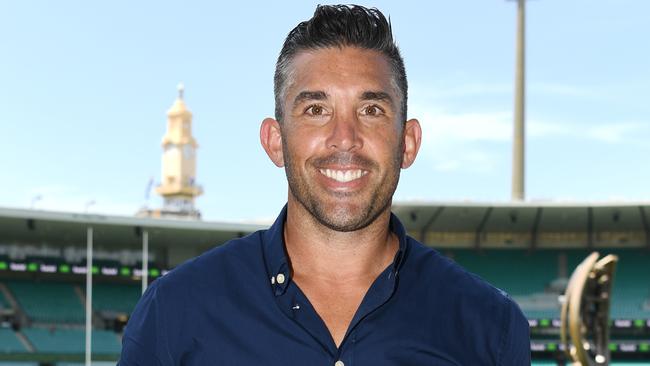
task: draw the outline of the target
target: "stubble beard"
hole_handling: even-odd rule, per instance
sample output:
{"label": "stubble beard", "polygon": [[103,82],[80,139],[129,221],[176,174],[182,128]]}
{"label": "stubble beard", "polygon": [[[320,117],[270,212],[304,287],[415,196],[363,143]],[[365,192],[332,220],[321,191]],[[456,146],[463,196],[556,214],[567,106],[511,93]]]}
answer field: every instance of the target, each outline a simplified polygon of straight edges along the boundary
{"label": "stubble beard", "polygon": [[[400,177],[400,167],[403,155],[401,147],[393,160],[383,180],[374,186],[367,202],[361,202],[358,207],[350,208],[351,203],[342,202],[333,204],[334,208],[328,208],[331,204],[323,201],[334,199],[344,201],[348,196],[352,200],[354,195],[361,194],[356,192],[348,193],[323,193],[331,197],[320,197],[314,188],[310,186],[305,178],[301,173],[300,167],[296,166],[284,143],[283,150],[285,169],[290,193],[310,214],[319,223],[332,230],[342,232],[350,232],[362,229],[374,222],[379,216],[389,208]],[[347,153],[346,159],[364,163],[360,166],[377,166],[378,164],[367,159]],[[341,160],[340,154],[333,154],[327,157],[316,159],[318,161],[336,161]]]}

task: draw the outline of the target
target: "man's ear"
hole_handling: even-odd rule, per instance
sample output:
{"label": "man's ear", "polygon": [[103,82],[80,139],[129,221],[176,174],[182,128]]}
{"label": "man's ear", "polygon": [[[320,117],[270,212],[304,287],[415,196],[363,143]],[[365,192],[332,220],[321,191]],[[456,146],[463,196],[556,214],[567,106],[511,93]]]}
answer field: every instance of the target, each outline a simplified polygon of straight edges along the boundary
{"label": "man's ear", "polygon": [[279,122],[272,118],[265,118],[262,122],[260,130],[260,142],[269,157],[276,166],[280,167],[284,167],[284,162],[282,146],[282,137]]}
{"label": "man's ear", "polygon": [[414,162],[418,153],[420,147],[422,134],[421,127],[417,119],[412,119],[405,122],[404,128],[403,139],[404,139],[403,144],[404,147],[403,156],[401,167],[405,169],[411,166]]}

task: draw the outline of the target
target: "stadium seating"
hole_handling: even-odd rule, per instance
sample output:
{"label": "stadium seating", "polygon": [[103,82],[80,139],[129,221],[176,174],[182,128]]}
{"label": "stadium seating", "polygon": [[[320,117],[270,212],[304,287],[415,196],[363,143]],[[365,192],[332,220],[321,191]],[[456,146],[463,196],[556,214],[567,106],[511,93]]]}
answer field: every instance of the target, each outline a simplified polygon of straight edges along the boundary
{"label": "stadium seating", "polygon": [[[479,275],[495,286],[508,292],[519,304],[528,318],[559,318],[560,310],[557,298],[565,284],[558,287],[552,285],[557,279],[559,271],[558,259],[561,252],[567,254],[567,267],[565,271],[569,276],[574,268],[591,252],[584,250],[539,250],[531,254],[522,250],[495,250],[478,252],[473,250],[455,250],[445,252],[470,271]],[[619,256],[619,262],[615,275],[611,306],[611,318],[650,319],[650,310],[648,303],[650,292],[650,255],[647,251],[635,249],[636,250],[611,250],[601,251],[601,254],[615,254]]]}
{"label": "stadium seating", "polygon": [[32,321],[46,323],[83,323],[85,319],[85,314],[81,299],[75,292],[72,283],[19,281],[4,281],[15,297],[21,307]]}
{"label": "stadium seating", "polygon": [[0,328],[0,354],[5,353],[17,352],[18,353],[27,351],[23,345],[16,336],[13,330],[8,328]]}
{"label": "stadium seating", "polygon": [[[90,366],[115,366],[116,362],[111,362],[93,361]],[[57,366],[83,366],[86,364],[82,363],[74,363],[64,362],[60,362],[55,365]],[[0,364],[0,366],[2,366],[2,364]]]}
{"label": "stadium seating", "polygon": [[5,298],[4,294],[1,290],[0,293],[0,310],[5,309],[10,309],[11,307],[9,303]]}
{"label": "stadium seating", "polygon": [[136,285],[102,284],[98,284],[93,287],[93,307],[96,311],[105,312],[109,312],[127,314],[131,313],[140,297],[141,293],[141,287]]}
{"label": "stadium seating", "polygon": [[[83,329],[70,329],[24,328],[23,333],[35,348],[37,352],[48,353],[83,353],[85,344],[85,333]],[[92,354],[119,354],[120,350],[120,344],[116,334],[110,331],[102,330],[93,330],[92,337]]]}
{"label": "stadium seating", "polygon": [[527,295],[538,292],[543,292],[552,280],[556,278],[558,273],[557,258],[557,252],[551,251],[538,251],[531,254],[523,250],[495,250],[478,252],[471,250],[452,250],[454,260],[470,271],[482,277],[493,285],[506,291],[512,296]]}

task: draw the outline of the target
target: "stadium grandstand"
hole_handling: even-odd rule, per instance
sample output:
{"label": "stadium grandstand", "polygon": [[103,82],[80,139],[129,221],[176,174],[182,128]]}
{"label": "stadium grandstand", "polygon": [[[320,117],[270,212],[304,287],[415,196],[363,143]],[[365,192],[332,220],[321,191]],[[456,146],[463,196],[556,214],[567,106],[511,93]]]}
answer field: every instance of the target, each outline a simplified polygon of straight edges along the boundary
{"label": "stadium grandstand", "polygon": [[[84,359],[87,285],[91,285],[92,360],[94,365],[114,365],[120,354],[121,334],[131,312],[145,287],[182,262],[232,238],[244,236],[265,226],[174,219],[96,215],[20,209],[0,208],[0,365],[82,365]],[[613,365],[650,363],[650,204],[573,204],[513,202],[500,204],[450,203],[397,204],[392,207],[412,236],[439,251],[513,296],[529,319],[532,339],[531,349],[535,365],[553,365],[562,348],[559,339],[560,301],[570,275],[577,264],[592,251],[619,255],[619,262],[614,281],[610,325]],[[92,247],[92,263],[88,274],[87,252],[90,243]]]}

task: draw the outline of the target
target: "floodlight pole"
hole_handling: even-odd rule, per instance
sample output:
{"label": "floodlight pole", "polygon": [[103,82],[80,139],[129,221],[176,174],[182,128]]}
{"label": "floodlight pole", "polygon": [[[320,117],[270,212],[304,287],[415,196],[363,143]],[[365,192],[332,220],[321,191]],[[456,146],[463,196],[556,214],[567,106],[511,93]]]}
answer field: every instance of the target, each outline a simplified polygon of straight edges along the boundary
{"label": "floodlight pole", "polygon": [[143,229],[142,242],[143,247],[142,252],[142,273],[141,277],[142,285],[142,295],[146,291],[148,284],[148,257],[149,252],[148,247],[148,231]]}
{"label": "floodlight pole", "polygon": [[87,227],[87,243],[86,278],[86,308],[85,337],[85,366],[91,366],[91,345],[92,323],[92,277],[93,255],[93,227]]}
{"label": "floodlight pole", "polygon": [[525,119],[525,4],[526,0],[518,0],[517,31],[516,52],[515,91],[514,122],[513,151],[512,186],[512,200],[520,201],[525,199],[524,175],[525,171],[525,131],[524,127]]}

